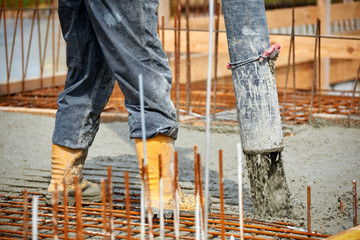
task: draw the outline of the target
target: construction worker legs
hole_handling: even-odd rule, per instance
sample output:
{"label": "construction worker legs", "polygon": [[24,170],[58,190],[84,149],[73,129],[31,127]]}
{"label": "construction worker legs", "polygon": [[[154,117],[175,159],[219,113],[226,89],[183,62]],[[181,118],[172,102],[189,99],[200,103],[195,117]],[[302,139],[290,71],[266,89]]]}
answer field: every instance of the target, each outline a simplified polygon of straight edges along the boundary
{"label": "construction worker legs", "polygon": [[[51,160],[51,179],[46,200],[50,204],[51,194],[55,189],[55,183],[57,183],[60,192],[67,191],[69,198],[69,204],[74,204],[75,196],[74,176],[79,177],[79,181],[82,189],[82,197],[84,201],[90,201],[97,202],[101,200],[101,194],[99,186],[84,179],[81,173],[87,154],[87,150],[92,143],[98,129],[100,121],[100,115],[110,96],[115,82],[112,73],[105,60],[95,34],[84,4],[82,1],[65,1],[59,0],[59,14],[63,35],[67,43],[67,58],[68,72],[65,84],[65,88],[58,98],[58,108],[53,136],[53,144]],[[67,183],[67,188],[63,189],[63,182]],[[60,202],[62,195],[60,194]]]}
{"label": "construction worker legs", "polygon": [[99,127],[100,119],[100,115],[108,100],[112,92],[115,80],[109,67],[104,58],[85,6],[83,1],[67,1],[59,0],[59,14],[63,35],[67,43],[67,58],[68,72],[64,91],[59,95],[57,103],[58,108],[53,136],[53,143],[59,145],[74,149],[87,149],[91,145]]}
{"label": "construction worker legs", "polygon": [[146,138],[151,138],[161,134],[177,139],[177,127],[176,112],[173,103],[171,102],[170,95],[172,76],[167,57],[162,48],[161,42],[157,34],[157,28],[158,18],[157,14],[158,0],[137,0],[129,1],[107,0],[106,4],[102,1],[85,0],[87,9],[103,53],[108,64],[117,80],[119,85],[125,96],[125,105],[129,113],[130,138],[141,138],[141,122],[140,115],[139,88],[138,84],[139,74],[143,75],[146,134]]}
{"label": "construction worker legs", "polygon": [[[146,138],[154,138],[160,134],[166,136],[170,139],[176,139],[178,127],[175,108],[170,98],[172,76],[167,57],[163,50],[156,31],[158,0],[139,0],[127,1],[109,0],[105,1],[81,0],[59,0],[59,14],[63,35],[67,43],[67,57],[68,73],[64,91],[58,96],[58,108],[53,136],[53,143],[60,146],[66,147],[66,151],[88,149],[92,143],[99,127],[100,115],[111,94],[116,80],[125,96],[125,105],[129,113],[130,138],[141,138],[141,126],[138,76],[143,75],[146,131]],[[65,161],[71,161],[70,157]]]}

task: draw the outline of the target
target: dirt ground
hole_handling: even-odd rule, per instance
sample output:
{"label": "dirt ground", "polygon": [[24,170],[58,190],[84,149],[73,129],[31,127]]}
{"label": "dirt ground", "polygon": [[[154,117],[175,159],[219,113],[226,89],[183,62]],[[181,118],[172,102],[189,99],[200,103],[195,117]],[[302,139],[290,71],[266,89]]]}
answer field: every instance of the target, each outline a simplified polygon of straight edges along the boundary
{"label": "dirt ground", "polygon": [[[282,126],[285,133],[283,157],[286,176],[291,193],[293,208],[293,214],[289,216],[289,220],[306,229],[307,224],[306,201],[307,186],[311,185],[312,201],[312,229],[322,233],[333,234],[352,227],[353,209],[352,180],[360,181],[360,128],[346,128],[335,126],[318,126],[303,125],[299,126]],[[16,192],[20,187],[27,186],[26,182],[17,183],[16,187],[10,183],[15,176],[24,175],[32,169],[40,169],[49,180],[51,139],[55,118],[25,114],[0,112],[0,193]],[[237,214],[237,158],[236,145],[240,140],[237,127],[217,126],[212,129],[211,137],[210,182],[212,194],[216,194],[218,182],[218,150],[223,148],[224,156],[225,195],[228,206],[227,211]],[[98,134],[89,152],[87,164],[105,159],[118,159],[122,156],[131,156],[136,160],[133,142],[129,138],[129,131],[127,123],[115,122],[117,123],[102,123]],[[185,125],[181,125],[176,147],[179,152],[179,171],[180,185],[186,188],[192,189],[193,169],[193,146],[198,146],[200,155],[205,156],[205,133],[203,128]],[[248,195],[249,185],[245,167],[243,171],[245,203],[245,213],[247,217],[254,217],[251,208],[251,201]],[[31,176],[33,186],[37,184],[38,176]],[[215,212],[218,204],[216,198],[211,209]],[[340,214],[340,200],[344,205],[344,213]],[[39,186],[46,187],[46,183],[42,182]]]}

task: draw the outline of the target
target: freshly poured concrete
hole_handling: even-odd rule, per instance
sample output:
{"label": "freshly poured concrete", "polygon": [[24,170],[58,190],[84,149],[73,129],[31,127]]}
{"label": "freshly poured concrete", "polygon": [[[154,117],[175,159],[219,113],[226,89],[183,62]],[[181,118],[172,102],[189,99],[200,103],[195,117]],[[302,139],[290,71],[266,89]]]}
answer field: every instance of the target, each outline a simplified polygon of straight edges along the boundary
{"label": "freshly poured concrete", "polygon": [[[324,233],[333,234],[352,227],[352,180],[357,180],[359,197],[360,165],[360,129],[331,126],[303,126],[284,126],[284,148],[282,155],[286,177],[290,189],[293,212],[289,216],[290,221],[307,226],[306,217],[306,189],[309,184],[312,189],[312,229]],[[54,118],[15,113],[0,113],[0,192],[6,194],[19,194],[21,189],[25,187],[32,191],[45,191],[50,178],[50,163],[51,137],[54,125]],[[103,165],[113,165],[114,180],[121,179],[125,170],[129,170],[134,178],[133,186],[134,192],[139,190],[136,159],[134,145],[128,136],[129,129],[127,123],[109,123],[101,124],[99,132],[90,150],[84,173],[87,178],[94,181],[98,181],[101,175],[106,173],[105,167],[103,173],[98,173]],[[240,140],[237,127],[224,126],[212,129],[211,139],[210,192],[213,196],[212,212],[218,210],[218,150],[223,148],[224,154],[225,195],[227,206],[227,211],[237,214],[237,160],[236,145]],[[179,152],[179,174],[180,184],[186,191],[193,191],[193,148],[196,144],[204,162],[205,151],[205,133],[202,127],[181,126],[176,148]],[[244,179],[245,215],[249,217],[254,217],[249,196],[249,183],[245,161],[243,172]],[[340,200],[344,205],[344,214],[340,215]],[[121,189],[121,183],[114,185]]]}

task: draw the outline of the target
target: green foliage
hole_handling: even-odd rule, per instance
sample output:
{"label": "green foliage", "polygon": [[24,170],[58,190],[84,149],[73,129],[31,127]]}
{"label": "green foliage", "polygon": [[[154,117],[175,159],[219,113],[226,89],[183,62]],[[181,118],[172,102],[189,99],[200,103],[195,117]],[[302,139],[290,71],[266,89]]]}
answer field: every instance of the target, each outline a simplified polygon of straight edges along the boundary
{"label": "green foliage", "polygon": [[[317,0],[265,0],[265,5],[267,9],[286,8],[291,7],[302,6],[315,5],[317,4]],[[343,0],[331,0],[331,3],[334,3],[343,2]],[[360,0],[353,0],[356,1],[360,1]]]}
{"label": "green foliage", "polygon": [[[26,7],[33,7],[37,4],[35,3],[38,2],[40,6],[41,5],[51,5],[52,1],[53,0],[23,0],[23,6]],[[5,7],[18,7],[19,5],[20,0],[0,0],[0,6],[2,6],[3,2],[5,3]]]}

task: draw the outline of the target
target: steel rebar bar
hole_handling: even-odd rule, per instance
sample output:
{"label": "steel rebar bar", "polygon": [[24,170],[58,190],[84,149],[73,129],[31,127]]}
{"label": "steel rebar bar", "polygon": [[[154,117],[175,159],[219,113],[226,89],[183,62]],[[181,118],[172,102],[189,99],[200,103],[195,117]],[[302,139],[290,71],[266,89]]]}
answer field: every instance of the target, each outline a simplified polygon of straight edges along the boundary
{"label": "steel rebar bar", "polygon": [[307,188],[307,221],[308,229],[308,233],[311,233],[311,188],[309,185]]}
{"label": "steel rebar bar", "polygon": [[213,30],[214,14],[214,2],[211,0],[209,3],[209,33],[208,56],[208,63],[206,91],[207,92],[206,99],[206,144],[205,167],[205,193],[204,220],[205,224],[204,235],[204,239],[207,239],[208,235],[208,223],[207,225],[208,220],[209,200],[209,181],[210,159],[210,121],[211,123],[210,115],[211,93],[212,66],[213,62],[212,58],[213,44],[213,38],[212,34]]}
{"label": "steel rebar bar", "polygon": [[24,201],[23,210],[24,219],[23,224],[23,239],[26,240],[29,238],[27,237],[28,231],[28,193],[26,189],[23,192],[23,203]]}
{"label": "steel rebar bar", "polygon": [[125,171],[124,173],[125,189],[126,207],[126,214],[127,232],[127,239],[131,239],[131,226],[130,205],[130,190],[129,179],[129,175],[128,171]]}
{"label": "steel rebar bar", "polygon": [[353,185],[353,221],[354,227],[358,225],[357,216],[357,187],[356,180],[354,180],[352,181]]}
{"label": "steel rebar bar", "polygon": [[58,235],[58,206],[59,196],[58,189],[58,185],[59,184],[55,183],[55,189],[53,193],[52,194],[52,216],[53,234],[53,238],[54,240],[58,240],[59,236]]}

